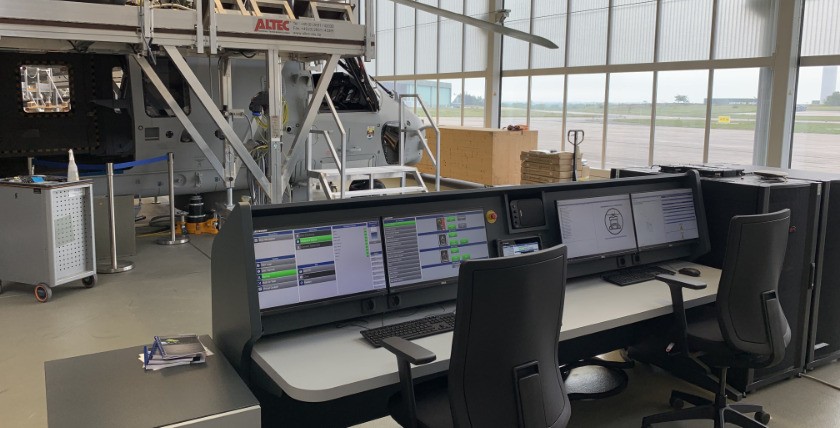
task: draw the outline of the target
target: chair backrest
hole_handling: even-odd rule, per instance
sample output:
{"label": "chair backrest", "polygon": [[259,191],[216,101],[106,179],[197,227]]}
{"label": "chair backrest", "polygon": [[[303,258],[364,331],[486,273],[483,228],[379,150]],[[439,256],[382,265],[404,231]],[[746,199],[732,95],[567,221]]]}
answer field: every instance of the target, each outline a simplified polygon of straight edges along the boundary
{"label": "chair backrest", "polygon": [[716,303],[719,323],[725,340],[730,348],[740,352],[764,358],[762,366],[768,366],[779,362],[784,356],[785,334],[789,327],[782,311],[778,296],[778,283],[785,255],[789,231],[790,210],[786,209],[774,213],[754,215],[734,216],[730,222],[726,250]]}
{"label": "chair backrest", "polygon": [[566,246],[559,246],[523,255],[466,262],[461,265],[458,286],[456,319],[449,373],[449,395],[455,427],[566,427],[571,410],[558,366],[558,342],[566,284]]}

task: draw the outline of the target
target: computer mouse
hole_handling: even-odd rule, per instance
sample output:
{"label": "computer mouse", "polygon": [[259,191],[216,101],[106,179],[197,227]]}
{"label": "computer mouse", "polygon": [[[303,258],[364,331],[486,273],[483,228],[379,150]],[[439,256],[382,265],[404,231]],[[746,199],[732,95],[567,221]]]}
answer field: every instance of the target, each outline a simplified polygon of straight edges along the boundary
{"label": "computer mouse", "polygon": [[696,277],[700,277],[701,273],[698,269],[690,267],[685,267],[678,270],[679,273],[682,274],[689,276]]}

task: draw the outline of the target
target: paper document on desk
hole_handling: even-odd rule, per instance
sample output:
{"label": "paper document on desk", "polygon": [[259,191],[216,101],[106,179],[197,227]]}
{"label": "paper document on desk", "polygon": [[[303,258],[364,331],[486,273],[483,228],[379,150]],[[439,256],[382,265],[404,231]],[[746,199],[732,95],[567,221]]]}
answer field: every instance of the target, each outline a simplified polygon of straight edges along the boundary
{"label": "paper document on desk", "polygon": [[212,352],[203,345],[197,335],[179,335],[177,336],[155,336],[155,341],[150,350],[147,348],[139,356],[140,361],[144,362],[144,368],[148,370],[158,370],[163,368],[181,365],[204,363],[207,355],[212,355]]}
{"label": "paper document on desk", "polygon": [[[156,360],[152,359],[145,365],[145,369],[154,371],[159,370],[165,368],[183,365],[202,363],[205,362],[205,358],[200,356],[193,358],[185,358],[166,360]],[[140,354],[139,358],[142,366],[143,360],[143,356],[144,355]]]}
{"label": "paper document on desk", "polygon": [[195,356],[203,354],[206,350],[197,335],[178,335],[174,336],[155,336],[155,344],[160,351],[160,356],[167,360]]}
{"label": "paper document on desk", "polygon": [[[205,347],[204,351],[201,355],[167,359],[153,358],[149,360],[145,367],[148,370],[156,371],[164,368],[190,364],[195,364],[204,363],[206,360],[206,356],[214,355],[212,354],[214,353]],[[144,359],[143,352],[138,355],[138,359],[141,363],[143,367]]]}

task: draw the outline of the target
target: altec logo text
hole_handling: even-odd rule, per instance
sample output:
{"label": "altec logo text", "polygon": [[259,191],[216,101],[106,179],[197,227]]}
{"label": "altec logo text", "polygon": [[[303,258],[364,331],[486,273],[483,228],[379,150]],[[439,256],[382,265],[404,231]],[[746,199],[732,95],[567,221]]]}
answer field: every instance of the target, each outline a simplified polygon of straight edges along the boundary
{"label": "altec logo text", "polygon": [[265,32],[290,31],[288,26],[289,22],[285,20],[267,19],[259,19],[256,24],[254,31],[257,32],[263,31]]}

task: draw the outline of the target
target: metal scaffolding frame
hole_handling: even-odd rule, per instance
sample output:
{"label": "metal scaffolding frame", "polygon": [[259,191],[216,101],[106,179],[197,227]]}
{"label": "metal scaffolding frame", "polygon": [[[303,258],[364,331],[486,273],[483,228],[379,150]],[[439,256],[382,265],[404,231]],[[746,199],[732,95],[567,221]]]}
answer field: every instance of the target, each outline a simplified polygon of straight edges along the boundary
{"label": "metal scaffolding frame", "polygon": [[[373,34],[355,19],[320,19],[316,12],[313,17],[294,17],[287,6],[284,14],[255,13],[228,13],[215,7],[203,9],[202,2],[197,2],[194,10],[156,8],[148,1],[139,6],[96,4],[42,0],[28,0],[24,2],[0,1],[0,46],[28,41],[33,46],[68,40],[103,43],[109,51],[119,50],[122,43],[124,53],[129,54],[158,91],[224,182],[228,192],[228,206],[232,206],[232,187],[237,174],[236,157],[244,164],[260,187],[274,203],[282,202],[290,172],[283,162],[300,142],[306,139],[318,113],[330,81],[340,58],[364,56],[371,59],[375,56]],[[260,168],[231,126],[232,119],[229,111],[222,112],[187,63],[182,52],[219,55],[226,51],[244,50],[264,53],[268,75],[267,83],[270,103],[270,177]],[[325,61],[326,65],[294,138],[283,151],[281,64],[286,59],[300,61]],[[202,137],[188,116],[177,103],[150,63],[154,60],[155,50],[163,51],[172,61],[225,138],[225,156],[221,161]],[[220,75],[222,86],[222,104],[229,108],[231,96],[231,69],[229,61],[225,59]]]}
{"label": "metal scaffolding frame", "polygon": [[373,59],[373,52],[369,46],[365,26],[344,20],[327,20],[304,17],[292,19],[285,15],[263,14],[259,16],[249,15],[219,14],[214,7],[203,11],[198,1],[196,10],[153,8],[148,1],[141,6],[98,4],[48,0],[0,1],[0,37],[51,40],[71,40],[130,44],[148,48],[154,45],[194,49],[198,54],[207,49],[214,55],[222,49],[231,50],[267,51],[271,49],[304,60],[334,54],[347,57],[364,56]]}

